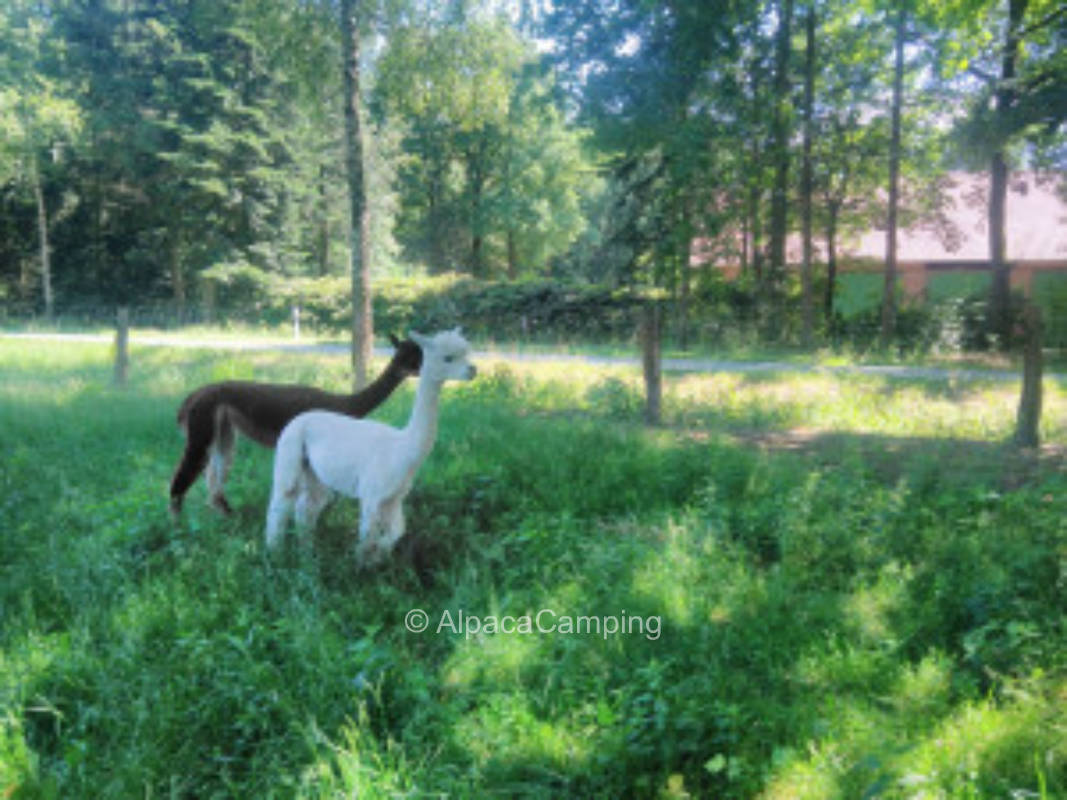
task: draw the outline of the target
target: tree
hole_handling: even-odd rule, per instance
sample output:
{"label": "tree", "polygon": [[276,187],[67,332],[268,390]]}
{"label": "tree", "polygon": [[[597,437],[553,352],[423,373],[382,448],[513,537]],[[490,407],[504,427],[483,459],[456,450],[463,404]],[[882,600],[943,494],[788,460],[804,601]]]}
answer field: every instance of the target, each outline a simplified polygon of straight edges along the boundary
{"label": "tree", "polygon": [[403,126],[406,157],[399,170],[401,208],[398,235],[413,260],[427,261],[434,270],[458,264],[480,278],[518,275],[524,271],[543,271],[550,260],[568,247],[582,227],[581,190],[586,168],[583,132],[568,122],[558,106],[552,78],[539,67],[534,50],[501,21],[475,18],[459,24],[409,26],[395,31],[381,60],[374,100],[377,118]]}
{"label": "tree", "polygon": [[50,16],[55,30],[45,70],[49,77],[77,88],[72,97],[83,111],[84,129],[77,152],[63,167],[68,190],[79,202],[61,235],[70,242],[58,267],[69,293],[106,302],[153,298],[170,293],[179,309],[195,279],[214,274],[213,286],[235,272],[260,275],[279,266],[282,212],[289,192],[286,167],[291,159],[289,130],[278,121],[293,114],[299,93],[291,91],[273,49],[285,27],[287,3],[281,0],[253,4],[235,0],[212,3],[163,3],[156,0],[89,0],[84,3],[56,4]]}
{"label": "tree", "polygon": [[748,22],[742,45],[744,56],[739,62],[738,73],[735,78],[739,106],[732,138],[742,156],[736,160],[736,178],[745,188],[745,192],[741,229],[742,246],[740,256],[742,271],[752,268],[757,285],[762,285],[764,279],[763,214],[764,197],[771,181],[765,157],[765,131],[768,121],[765,112],[768,101],[766,90],[769,68],[764,55],[770,49],[760,35],[760,18],[754,15]]}
{"label": "tree", "polygon": [[1039,429],[1042,409],[1043,379],[1043,325],[1039,308],[1032,302],[1027,302],[1022,316],[1023,340],[1023,367],[1022,386],[1018,408],[1014,441],[1022,447],[1037,447],[1040,442]]}
{"label": "tree", "polygon": [[0,11],[0,29],[4,36],[3,56],[0,60],[0,124],[3,128],[3,136],[0,140],[0,184],[11,178],[30,189],[34,202],[40,269],[41,298],[46,319],[53,319],[55,306],[50,236],[50,220],[45,189],[49,165],[59,161],[63,152],[74,140],[81,126],[81,111],[64,93],[57,82],[49,79],[41,71],[42,43],[48,33],[46,20],[35,14],[34,4],[14,1]]}
{"label": "tree", "polygon": [[352,304],[353,308],[352,337],[352,358],[355,390],[359,390],[368,383],[373,341],[373,326],[370,281],[370,236],[369,213],[365,192],[361,114],[360,77],[360,0],[342,0],[340,7],[344,86],[345,156],[350,207]]}
{"label": "tree", "polygon": [[904,60],[904,49],[906,40],[908,13],[903,0],[897,0],[897,7],[893,10],[894,52],[889,151],[888,156],[888,204],[886,228],[886,255],[884,269],[884,283],[881,316],[880,342],[883,350],[888,349],[891,340],[895,333],[896,323],[898,218],[900,189],[901,137],[901,121],[903,98]]}
{"label": "tree", "polygon": [[812,280],[813,260],[813,202],[814,182],[812,152],[812,145],[814,122],[814,104],[816,69],[816,11],[814,0],[809,0],[805,21],[804,90],[803,107],[803,137],[801,194],[803,254],[802,275],[802,337],[805,344],[811,345],[814,322],[814,305]]}
{"label": "tree", "polygon": [[[829,104],[817,120],[818,134],[815,138],[814,177],[815,190],[821,201],[816,209],[816,216],[822,228],[825,245],[826,279],[822,304],[824,321],[828,327],[833,324],[838,258],[838,242],[842,234],[868,229],[880,218],[884,218],[884,205],[877,191],[884,181],[884,174],[879,167],[887,149],[888,129],[877,117],[864,123],[861,106],[848,101],[842,104]],[[845,96],[851,96],[853,91],[862,91],[863,84],[853,84]]]}
{"label": "tree", "polygon": [[604,162],[613,188],[599,227],[599,262],[612,264],[612,278],[630,283],[649,282],[674,289],[684,316],[690,267],[689,256],[692,233],[721,229],[727,202],[727,170],[735,171],[737,142],[753,140],[736,138],[738,109],[742,102],[737,67],[742,57],[740,30],[758,13],[754,7],[721,2],[695,3],[649,3],[636,0],[621,3],[593,0],[581,3],[554,4],[546,20],[546,34],[558,43],[552,56],[560,84],[578,109],[579,119],[594,131],[594,144],[608,156]]}
{"label": "tree", "polygon": [[789,171],[790,160],[789,141],[791,130],[792,105],[789,72],[790,67],[792,24],[794,5],[793,0],[779,0],[777,8],[778,25],[775,36],[774,101],[772,120],[772,156],[774,163],[774,181],[771,199],[769,242],[769,264],[772,282],[780,282],[786,271],[786,239],[788,231]]}
{"label": "tree", "polygon": [[970,98],[966,115],[958,122],[956,130],[963,154],[973,162],[985,162],[989,170],[989,246],[993,277],[990,290],[989,322],[1002,348],[1012,341],[1009,265],[1006,249],[1007,191],[1012,162],[1027,152],[1034,161],[1041,161],[1040,150],[1051,144],[1052,150],[1061,145],[1067,114],[1067,7],[1052,0],[983,0],[979,2],[954,2],[937,9],[936,18],[943,30],[950,34],[942,44],[942,72],[963,82],[961,88]]}

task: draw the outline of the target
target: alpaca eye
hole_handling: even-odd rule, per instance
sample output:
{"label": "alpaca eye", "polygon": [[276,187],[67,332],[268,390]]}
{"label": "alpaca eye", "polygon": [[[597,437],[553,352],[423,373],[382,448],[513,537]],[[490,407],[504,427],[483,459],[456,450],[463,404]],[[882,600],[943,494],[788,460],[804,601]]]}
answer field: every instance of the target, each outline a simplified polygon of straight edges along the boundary
{"label": "alpaca eye", "polygon": [[455,360],[455,356],[451,355],[446,355],[443,360],[447,363],[451,363]]}

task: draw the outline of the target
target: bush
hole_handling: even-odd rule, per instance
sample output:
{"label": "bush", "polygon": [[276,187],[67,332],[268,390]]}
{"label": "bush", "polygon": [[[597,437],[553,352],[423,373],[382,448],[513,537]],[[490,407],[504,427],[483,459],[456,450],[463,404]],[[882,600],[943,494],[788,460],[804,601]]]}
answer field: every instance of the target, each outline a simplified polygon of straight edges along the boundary
{"label": "bush", "polygon": [[[516,282],[482,282],[453,273],[426,278],[393,278],[376,281],[372,303],[376,330],[384,331],[431,330],[461,325],[468,334],[491,339],[570,339],[601,340],[631,335],[634,324],[631,311],[634,300],[631,292],[593,285],[570,285],[541,279]],[[278,325],[290,318],[292,305],[300,304],[302,321],[322,332],[340,334],[348,330],[351,319],[350,286],[346,278],[300,279],[276,286],[258,300],[255,321]],[[242,316],[244,307],[230,309],[233,316]]]}
{"label": "bush", "polygon": [[[930,306],[906,305],[897,309],[896,330],[894,340],[895,348],[899,353],[922,352],[928,351],[939,339],[941,328],[934,311]],[[839,314],[835,316],[831,333],[836,345],[849,345],[860,353],[878,347],[881,332],[881,307],[872,307],[846,317]]]}

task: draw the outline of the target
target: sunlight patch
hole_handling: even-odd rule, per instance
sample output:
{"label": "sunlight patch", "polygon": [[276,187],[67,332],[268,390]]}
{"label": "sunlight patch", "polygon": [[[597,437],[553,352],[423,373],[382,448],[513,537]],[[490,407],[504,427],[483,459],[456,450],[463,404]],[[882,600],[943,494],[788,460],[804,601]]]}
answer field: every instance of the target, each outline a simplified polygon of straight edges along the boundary
{"label": "sunlight patch", "polygon": [[565,720],[550,721],[538,717],[530,707],[530,701],[524,696],[496,694],[482,700],[478,708],[465,715],[454,727],[455,740],[465,746],[477,762],[483,766],[494,763],[506,769],[510,764],[525,768],[550,767],[567,771],[588,761],[596,727],[590,724],[573,727]]}
{"label": "sunlight patch", "polygon": [[891,617],[901,606],[906,599],[905,591],[910,580],[910,570],[894,562],[883,567],[874,585],[861,586],[845,600],[845,612],[847,619],[865,641],[873,643],[887,643],[893,638]]}
{"label": "sunlight patch", "polygon": [[486,637],[476,637],[466,641],[458,636],[455,650],[442,667],[443,680],[446,687],[467,687],[484,682],[491,686],[512,686],[521,685],[521,673],[524,666],[529,666],[537,660],[542,643],[542,637],[531,635],[495,635]]}

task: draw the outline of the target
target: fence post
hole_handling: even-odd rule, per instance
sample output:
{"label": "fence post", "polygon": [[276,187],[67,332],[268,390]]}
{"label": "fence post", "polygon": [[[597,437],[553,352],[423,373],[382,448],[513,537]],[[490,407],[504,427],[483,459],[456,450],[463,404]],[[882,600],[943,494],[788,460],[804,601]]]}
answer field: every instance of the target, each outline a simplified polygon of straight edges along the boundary
{"label": "fence post", "polygon": [[1043,357],[1042,353],[1043,335],[1041,313],[1037,305],[1028,299],[1023,314],[1023,358],[1022,389],[1017,414],[1016,428],[1014,438],[1015,443],[1022,447],[1037,447],[1039,443],[1039,426],[1042,407],[1042,391]]}
{"label": "fence post", "polygon": [[662,377],[661,368],[661,310],[658,302],[651,300],[643,303],[640,327],[640,338],[642,350],[642,360],[646,399],[645,414],[646,424],[654,426],[660,424],[661,418]]}
{"label": "fence post", "polygon": [[294,303],[292,309],[293,337],[296,341],[300,339],[300,325],[301,309],[299,303]]}
{"label": "fence post", "polygon": [[129,356],[128,349],[129,327],[129,309],[126,305],[118,308],[116,319],[115,360],[114,371],[114,380],[116,385],[122,387],[126,386],[128,377]]}

